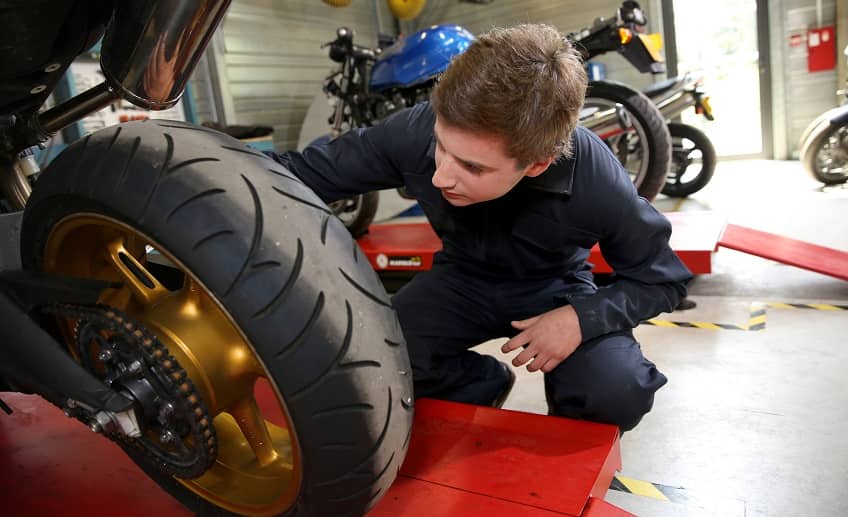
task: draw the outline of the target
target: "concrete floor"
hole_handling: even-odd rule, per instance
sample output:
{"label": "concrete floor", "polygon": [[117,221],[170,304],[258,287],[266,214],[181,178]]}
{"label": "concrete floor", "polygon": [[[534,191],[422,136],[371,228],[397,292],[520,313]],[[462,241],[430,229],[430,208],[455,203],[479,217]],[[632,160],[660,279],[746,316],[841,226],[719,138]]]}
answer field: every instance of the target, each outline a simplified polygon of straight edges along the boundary
{"label": "concrete floor", "polygon": [[[641,326],[635,330],[645,353],[669,378],[669,382],[657,395],[654,408],[637,428],[622,437],[623,476],[661,485],[671,495],[670,502],[614,491],[609,492],[606,500],[642,516],[683,516],[760,517],[805,515],[818,516],[848,516],[848,447],[842,437],[848,420],[848,383],[844,372],[848,359],[848,311],[767,308],[764,331],[714,330]],[[683,201],[661,197],[654,202],[662,211],[711,210],[724,216],[728,222],[848,251],[848,187],[823,187],[806,175],[797,161],[740,160],[720,162],[713,180],[704,190]],[[713,257],[713,274],[696,277],[689,290],[698,307],[659,318],[746,325],[753,304],[770,302],[848,305],[848,282],[722,248]],[[521,370],[505,408],[538,413],[546,412],[541,375]],[[386,218],[411,204],[387,193],[377,219]],[[502,339],[482,344],[476,349],[499,357]]]}
{"label": "concrete floor", "polygon": [[[607,499],[620,507],[645,516],[848,516],[848,446],[843,438],[848,422],[848,384],[845,373],[848,362],[848,311],[769,308],[763,331],[711,330],[641,326],[635,330],[645,353],[668,376],[669,382],[657,395],[654,408],[636,429],[623,435],[623,476],[675,488],[672,503],[610,490]],[[804,173],[798,162],[754,161],[722,161],[711,184],[688,200],[658,199],[655,204],[663,211],[711,209],[726,216],[729,222],[848,251],[848,188],[823,188]],[[752,303],[763,302],[848,304],[848,282],[721,248],[714,256],[714,273],[696,278],[689,290],[698,307],[659,318],[746,325]],[[517,368],[517,384],[506,403],[505,408],[541,413],[546,411],[541,376]],[[501,339],[480,345],[479,349],[500,356]]]}

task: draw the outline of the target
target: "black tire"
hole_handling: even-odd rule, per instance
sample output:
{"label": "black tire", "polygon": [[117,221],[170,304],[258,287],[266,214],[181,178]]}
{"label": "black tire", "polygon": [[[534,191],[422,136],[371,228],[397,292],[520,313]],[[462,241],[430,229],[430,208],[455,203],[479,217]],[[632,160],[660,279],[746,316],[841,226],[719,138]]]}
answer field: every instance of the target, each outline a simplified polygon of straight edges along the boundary
{"label": "black tire", "polygon": [[832,124],[827,120],[822,120],[809,134],[802,147],[801,154],[802,163],[805,170],[818,181],[826,185],[836,185],[845,183],[848,179],[848,124],[836,125]]}
{"label": "black tire", "polygon": [[[45,268],[45,248],[52,231],[81,214],[136,232],[176,259],[237,329],[277,393],[291,426],[293,453],[300,476],[283,508],[226,499],[217,503],[186,488],[197,480],[176,481],[136,454],[130,454],[143,470],[187,507],[201,515],[264,514],[271,512],[288,516],[351,516],[365,514],[389,488],[405,456],[412,422],[412,388],[409,362],[400,328],[389,299],[371,267],[345,229],[316,195],[288,171],[236,140],[211,130],[173,121],[143,121],[104,129],[70,146],[47,169],[38,182],[24,214],[22,233],[22,256],[26,268],[39,270]],[[97,253],[82,243],[69,243],[70,262]]]}
{"label": "black tire", "polygon": [[585,106],[611,107],[617,104],[621,105],[631,117],[632,129],[626,133],[605,140],[630,174],[639,194],[649,200],[653,200],[662,189],[671,160],[671,139],[666,122],[662,114],[649,98],[640,92],[620,83],[608,81],[590,81],[586,95]]}
{"label": "black tire", "polygon": [[697,128],[682,123],[668,123],[669,130],[672,140],[672,161],[662,193],[670,197],[686,197],[700,190],[706,186],[713,176],[717,161],[715,149],[708,137]]}
{"label": "black tire", "polygon": [[329,204],[330,209],[343,223],[354,238],[356,238],[366,233],[372,222],[376,214],[379,203],[379,192],[374,191],[359,195],[352,198],[336,201]]}

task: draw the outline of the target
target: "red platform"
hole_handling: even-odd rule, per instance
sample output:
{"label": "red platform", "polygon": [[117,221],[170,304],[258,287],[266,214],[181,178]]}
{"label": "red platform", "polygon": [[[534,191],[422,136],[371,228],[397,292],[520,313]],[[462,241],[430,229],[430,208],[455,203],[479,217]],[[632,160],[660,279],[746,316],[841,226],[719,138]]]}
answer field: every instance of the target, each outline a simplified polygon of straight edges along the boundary
{"label": "red platform", "polygon": [[[566,516],[601,517],[626,516],[630,514],[602,500],[616,470],[620,468],[620,451],[616,428],[607,425],[430,400],[418,400],[410,449],[396,482],[369,516],[378,517],[415,517],[419,516],[460,517],[543,517]],[[0,413],[0,495],[4,516],[60,515],[65,516],[188,516],[192,515],[145,476],[119,448],[36,396],[5,393],[1,396],[15,411],[10,417]]]}
{"label": "red platform", "polygon": [[[432,267],[433,255],[442,247],[441,242],[427,222],[393,223],[372,225],[367,233],[357,241],[373,267],[378,271],[407,271],[411,272],[430,269]],[[725,226],[724,218],[708,211],[674,212],[665,214],[672,224],[671,247],[694,274],[704,274],[711,273],[711,257],[716,248],[718,240]],[[595,265],[594,273],[610,273],[611,269],[602,256],[597,244],[591,251],[588,261]]]}
{"label": "red platform", "polygon": [[728,224],[725,229],[719,241],[720,246],[776,261],[838,278],[844,280],[848,280],[848,253],[843,251],[740,226]]}

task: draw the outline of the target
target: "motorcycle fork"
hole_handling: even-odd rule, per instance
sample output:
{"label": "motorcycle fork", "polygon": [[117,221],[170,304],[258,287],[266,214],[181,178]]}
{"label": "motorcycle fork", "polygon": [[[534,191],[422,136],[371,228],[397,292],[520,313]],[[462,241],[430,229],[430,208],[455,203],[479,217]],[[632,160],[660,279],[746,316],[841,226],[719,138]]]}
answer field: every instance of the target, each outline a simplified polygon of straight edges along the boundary
{"label": "motorcycle fork", "polygon": [[10,209],[14,211],[22,210],[31,193],[31,188],[29,177],[33,176],[39,172],[39,168],[31,151],[27,150],[12,159],[6,158],[0,164],[0,191],[8,204]]}

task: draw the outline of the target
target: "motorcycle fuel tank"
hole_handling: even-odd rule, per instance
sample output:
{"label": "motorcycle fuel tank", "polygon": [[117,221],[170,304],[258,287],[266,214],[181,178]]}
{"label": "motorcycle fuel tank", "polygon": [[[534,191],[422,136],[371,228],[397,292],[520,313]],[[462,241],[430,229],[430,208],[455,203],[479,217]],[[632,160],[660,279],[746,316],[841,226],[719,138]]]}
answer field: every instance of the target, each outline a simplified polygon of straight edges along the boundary
{"label": "motorcycle fuel tank", "polygon": [[383,51],[372,69],[371,86],[372,90],[377,91],[392,87],[407,87],[431,79],[446,69],[453,57],[465,51],[475,38],[470,32],[457,25],[436,25],[416,32],[402,39]]}

